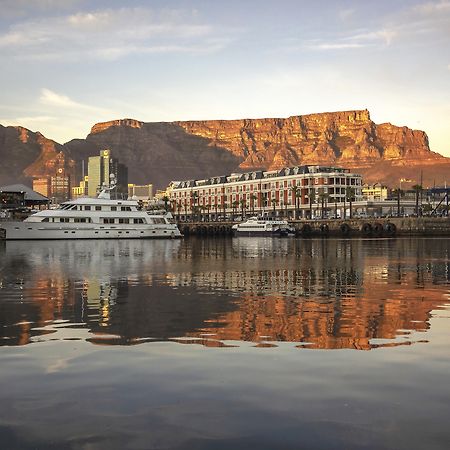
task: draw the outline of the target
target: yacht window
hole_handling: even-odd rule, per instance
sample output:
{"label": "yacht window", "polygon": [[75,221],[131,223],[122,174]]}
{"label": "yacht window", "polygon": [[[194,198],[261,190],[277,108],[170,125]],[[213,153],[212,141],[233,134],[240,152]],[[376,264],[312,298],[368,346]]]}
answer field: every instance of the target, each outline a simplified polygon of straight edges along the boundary
{"label": "yacht window", "polygon": [[71,220],[68,218],[59,218],[59,222],[66,223],[67,223]]}
{"label": "yacht window", "polygon": [[117,211],[117,207],[115,206],[111,206],[111,211]]}
{"label": "yacht window", "polygon": [[45,218],[41,221],[44,222],[49,222],[49,218]]}
{"label": "yacht window", "polygon": [[78,217],[74,219],[74,222],[79,223],[84,223],[89,222],[89,219],[87,218],[80,218]]}
{"label": "yacht window", "polygon": [[133,223],[136,224],[142,224],[144,223],[144,219],[142,218],[135,218],[134,220],[133,218]]}
{"label": "yacht window", "polygon": [[129,219],[127,218],[119,218],[119,224],[127,224],[129,223]]}
{"label": "yacht window", "polygon": [[108,224],[113,224],[115,223],[115,219],[113,218],[103,218],[103,223]]}
{"label": "yacht window", "polygon": [[101,206],[95,206],[95,210],[97,211],[101,211],[102,210]]}
{"label": "yacht window", "polygon": [[122,206],[121,209],[121,211],[131,211],[131,207],[127,206]]}
{"label": "yacht window", "polygon": [[86,211],[90,211],[91,210],[91,206],[87,205],[86,204],[85,209]]}

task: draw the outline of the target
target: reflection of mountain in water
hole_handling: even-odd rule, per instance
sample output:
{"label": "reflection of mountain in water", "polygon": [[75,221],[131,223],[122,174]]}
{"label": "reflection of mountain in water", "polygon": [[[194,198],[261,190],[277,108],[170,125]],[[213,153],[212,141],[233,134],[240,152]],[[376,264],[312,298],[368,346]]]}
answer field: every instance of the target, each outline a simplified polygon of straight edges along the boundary
{"label": "reflection of mountain in water", "polygon": [[411,342],[407,335],[412,331],[426,331],[432,311],[445,303],[446,287],[441,286],[449,281],[448,242],[440,240],[363,240],[223,239],[183,241],[118,241],[34,243],[31,249],[23,243],[8,243],[0,252],[0,330],[3,345],[25,344],[63,327],[71,331],[71,337],[77,337],[77,329],[88,329],[90,342],[128,344],[151,340],[184,339],[209,345],[217,345],[226,340],[255,342],[282,341],[304,343],[316,348],[350,348],[367,349],[376,346]]}

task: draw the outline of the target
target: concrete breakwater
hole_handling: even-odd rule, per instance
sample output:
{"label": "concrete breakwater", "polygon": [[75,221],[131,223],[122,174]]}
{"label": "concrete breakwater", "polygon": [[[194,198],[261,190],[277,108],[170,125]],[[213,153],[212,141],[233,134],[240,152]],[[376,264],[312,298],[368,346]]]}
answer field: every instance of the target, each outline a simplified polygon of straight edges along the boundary
{"label": "concrete breakwater", "polygon": [[[313,220],[298,220],[289,222],[294,229],[297,236],[307,237],[312,236],[335,236],[348,237],[352,236],[373,237],[389,237],[401,235],[436,236],[450,236],[450,218],[446,217],[392,217],[390,218],[359,218],[343,220],[339,219]],[[225,222],[178,222],[179,230],[186,236],[192,235],[203,236],[224,236],[232,234],[232,227],[235,222],[229,221]]]}

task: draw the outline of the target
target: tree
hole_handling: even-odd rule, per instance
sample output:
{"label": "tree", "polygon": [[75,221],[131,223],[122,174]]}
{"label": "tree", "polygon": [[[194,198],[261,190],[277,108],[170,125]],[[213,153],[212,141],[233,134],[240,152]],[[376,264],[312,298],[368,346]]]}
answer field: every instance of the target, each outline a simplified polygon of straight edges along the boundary
{"label": "tree", "polygon": [[246,207],[246,201],[245,199],[241,199],[239,203],[240,203],[241,207],[241,215],[243,221],[244,219],[244,211]]}
{"label": "tree", "polygon": [[278,200],[276,198],[272,198],[274,199],[271,199],[271,201],[273,208],[273,215],[275,218],[276,212],[276,205],[278,204]]}
{"label": "tree", "polygon": [[324,210],[325,204],[329,196],[329,194],[325,192],[324,193],[324,188],[321,188],[320,190],[319,197],[321,204],[321,217],[323,220],[324,216]]}
{"label": "tree", "polygon": [[236,200],[232,202],[232,209],[233,219],[234,221],[234,217],[236,213],[236,211],[239,205],[239,201],[237,200]]}
{"label": "tree", "polygon": [[166,212],[169,210],[168,205],[170,200],[168,196],[166,195],[162,197],[162,199],[164,203],[164,208]]}
{"label": "tree", "polygon": [[355,193],[356,193],[355,189],[350,186],[347,186],[345,192],[345,196],[349,202],[349,218],[352,219],[352,206],[353,198],[355,197]]}
{"label": "tree", "polygon": [[398,188],[394,190],[395,196],[396,194],[397,202],[397,216],[400,217],[401,206],[400,203],[401,197],[403,193],[402,189]]}
{"label": "tree", "polygon": [[296,185],[295,185],[291,187],[292,195],[294,202],[294,218],[297,219],[298,219],[298,200],[301,196],[300,187]]}
{"label": "tree", "polygon": [[310,219],[314,218],[313,217],[312,214],[313,204],[315,201],[315,188],[313,187],[309,189],[309,211]]}
{"label": "tree", "polygon": [[252,211],[252,215],[256,214],[255,213],[255,208],[254,201],[258,199],[257,195],[253,194],[251,194],[250,197],[251,207]]}
{"label": "tree", "polygon": [[412,186],[412,188],[415,192],[415,213],[418,217],[419,215],[419,199],[423,188],[422,186],[417,184],[417,185]]}
{"label": "tree", "polygon": [[198,199],[199,195],[198,192],[194,191],[192,194],[192,205],[193,203],[192,212],[192,221],[194,221],[194,213],[195,215],[197,210],[196,206]]}
{"label": "tree", "polygon": [[209,202],[208,204],[205,205],[205,207],[207,211],[207,220],[210,221],[210,210],[212,206]]}

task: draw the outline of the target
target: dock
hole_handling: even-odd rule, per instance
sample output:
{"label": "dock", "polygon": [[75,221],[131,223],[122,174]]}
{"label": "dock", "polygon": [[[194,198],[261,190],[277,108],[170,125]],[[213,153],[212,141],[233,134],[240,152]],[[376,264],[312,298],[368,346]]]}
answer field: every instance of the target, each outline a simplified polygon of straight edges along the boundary
{"label": "dock", "polygon": [[[345,219],[292,220],[288,222],[295,230],[296,236],[303,237],[331,236],[338,237],[382,237],[405,236],[450,236],[450,217],[431,217],[418,217],[361,218]],[[232,236],[232,226],[239,221],[215,221],[213,222],[178,222],[179,230],[186,236]]]}

